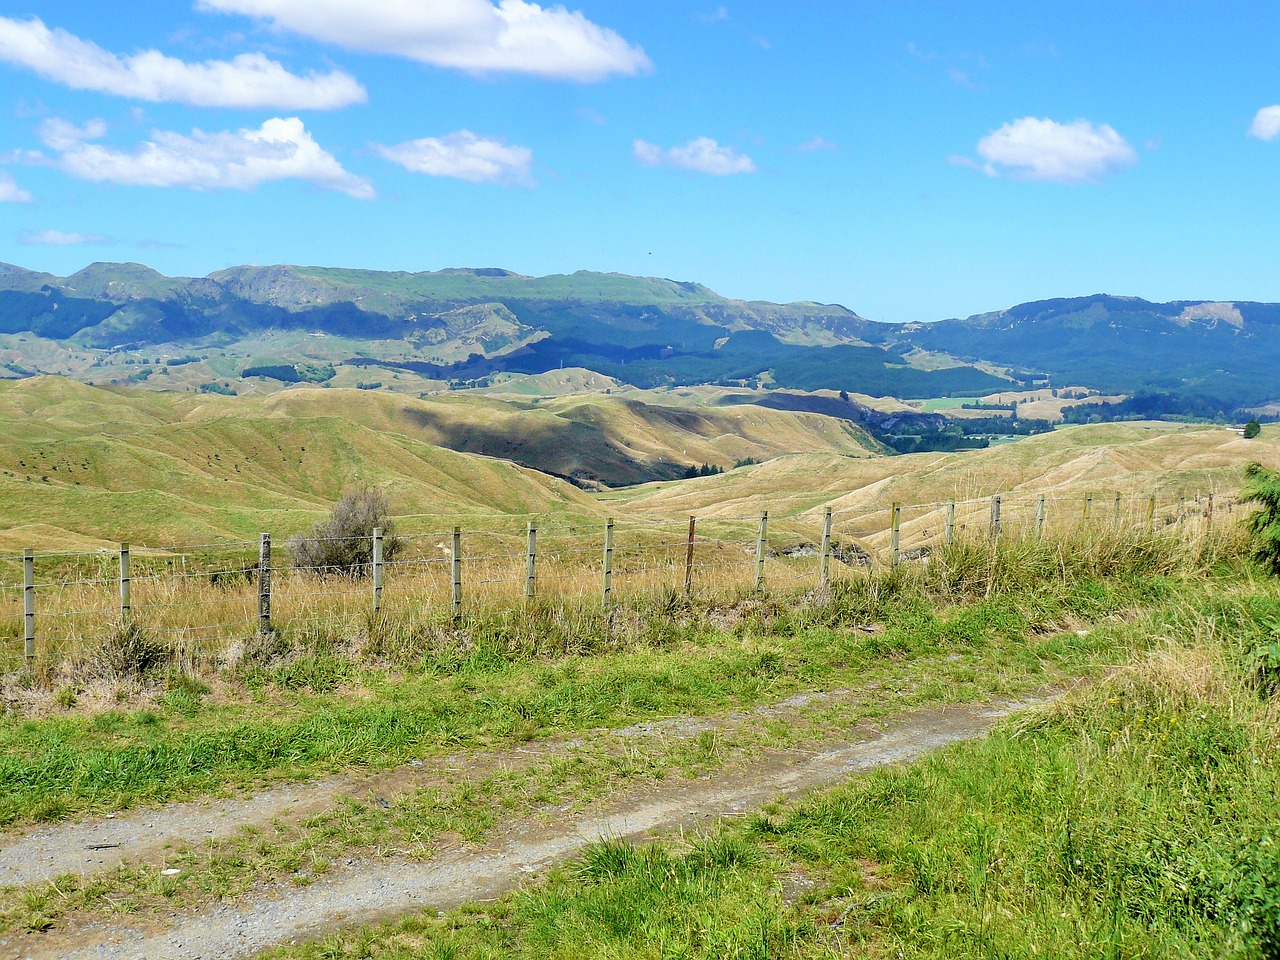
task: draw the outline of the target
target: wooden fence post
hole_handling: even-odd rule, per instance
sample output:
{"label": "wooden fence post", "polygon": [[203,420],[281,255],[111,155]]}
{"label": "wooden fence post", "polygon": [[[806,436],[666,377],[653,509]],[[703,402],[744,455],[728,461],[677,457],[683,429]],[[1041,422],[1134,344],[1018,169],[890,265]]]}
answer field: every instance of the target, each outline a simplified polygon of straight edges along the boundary
{"label": "wooden fence post", "polygon": [[1001,496],[998,493],[991,498],[990,535],[993,540],[999,538],[1001,531]]}
{"label": "wooden fence post", "polygon": [[1091,510],[1093,497],[1091,495],[1087,495],[1084,502],[1083,519],[1087,522],[1091,516]]}
{"label": "wooden fence post", "polygon": [[261,633],[267,633],[271,631],[271,538],[269,533],[263,532],[260,538],[260,549],[258,571],[258,615],[259,629]]}
{"label": "wooden fence post", "polygon": [[462,568],[461,539],[462,535],[460,526],[455,526],[452,531],[451,550],[451,578],[452,582],[451,597],[451,609],[453,620],[457,621],[461,618],[462,608]]}
{"label": "wooden fence post", "polygon": [[612,591],[612,574],[614,526],[614,518],[608,518],[605,523],[603,561],[602,594],[602,608],[607,612],[611,609]]}
{"label": "wooden fence post", "polygon": [[1148,529],[1154,529],[1154,520],[1156,504],[1156,497],[1153,493],[1148,499],[1146,515],[1146,521]]}
{"label": "wooden fence post", "polygon": [[1206,528],[1211,529],[1213,524],[1214,504],[1214,494],[1208,494],[1206,512]]}
{"label": "wooden fence post", "polygon": [[830,562],[833,515],[833,508],[829,506],[824,509],[820,558],[820,568],[819,572],[821,589],[825,591],[829,589],[830,579]]}
{"label": "wooden fence post", "polygon": [[1118,526],[1121,520],[1122,498],[1121,494],[1118,491],[1115,496],[1113,518],[1113,523]]}
{"label": "wooden fence post", "polygon": [[34,550],[29,548],[23,551],[24,589],[24,655],[29,668],[33,663],[35,656],[35,590],[34,567]]}
{"label": "wooden fence post", "polygon": [[525,586],[525,600],[533,600],[536,594],[536,565],[537,543],[537,529],[536,522],[531,520],[527,526],[526,569]]}
{"label": "wooden fence post", "polygon": [[954,499],[948,502],[946,510],[945,541],[947,545],[951,545],[954,541],[955,535],[955,527],[956,505]]}
{"label": "wooden fence post", "polygon": [[893,502],[891,509],[891,530],[890,561],[891,567],[895,567],[899,564],[900,531],[901,505],[897,502]]}
{"label": "wooden fence post", "polygon": [[131,607],[131,578],[130,545],[126,543],[121,543],[119,551],[119,583],[121,624],[126,624],[130,617]]}
{"label": "wooden fence post", "polygon": [[692,589],[693,566],[695,542],[696,519],[692,514],[689,518],[685,564],[685,571],[684,586],[686,594],[690,594]]}
{"label": "wooden fence post", "polygon": [[1177,520],[1179,535],[1181,535],[1185,524],[1186,508],[1186,499],[1185,495],[1180,497]]}
{"label": "wooden fence post", "polygon": [[1035,525],[1035,536],[1039,539],[1043,537],[1043,532],[1046,513],[1046,498],[1042,495],[1037,498]]}
{"label": "wooden fence post", "polygon": [[760,518],[756,549],[754,588],[756,592],[762,592],[764,584],[765,561],[768,512],[763,511]]}
{"label": "wooden fence post", "polygon": [[381,527],[375,527],[372,536],[372,567],[373,589],[373,607],[375,614],[381,612],[383,585],[383,531]]}

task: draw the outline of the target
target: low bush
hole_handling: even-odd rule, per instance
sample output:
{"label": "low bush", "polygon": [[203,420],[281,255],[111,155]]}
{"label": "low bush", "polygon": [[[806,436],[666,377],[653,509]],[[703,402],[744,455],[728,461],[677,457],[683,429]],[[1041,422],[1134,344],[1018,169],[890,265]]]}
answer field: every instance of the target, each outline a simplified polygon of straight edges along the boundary
{"label": "low bush", "polygon": [[383,560],[390,563],[403,547],[404,541],[395,536],[388,499],[382,490],[367,486],[362,486],[346,492],[333,508],[328,518],[317,523],[307,535],[291,538],[288,548],[293,566],[323,576],[336,575],[356,578],[368,575],[371,569],[373,554],[373,536],[375,528],[381,528],[383,533]]}

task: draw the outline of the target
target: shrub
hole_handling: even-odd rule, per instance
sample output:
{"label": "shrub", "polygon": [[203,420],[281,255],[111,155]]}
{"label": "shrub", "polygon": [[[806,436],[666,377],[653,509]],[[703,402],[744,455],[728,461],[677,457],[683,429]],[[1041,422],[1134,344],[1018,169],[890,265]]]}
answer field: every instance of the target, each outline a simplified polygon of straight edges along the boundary
{"label": "shrub", "polygon": [[328,518],[318,522],[306,536],[296,536],[289,541],[288,550],[294,568],[309,570],[321,576],[334,575],[361,577],[369,573],[372,560],[374,529],[380,527],[383,532],[383,559],[390,562],[400,551],[405,543],[395,535],[386,494],[378,488],[362,486],[346,492],[333,508]]}
{"label": "shrub", "polygon": [[1261,425],[1255,416],[1249,420],[1245,425],[1243,431],[1244,438],[1249,439],[1257,438],[1261,431]]}
{"label": "shrub", "polygon": [[1260,507],[1243,521],[1253,540],[1253,556],[1272,574],[1280,575],[1280,473],[1265,468],[1260,464],[1256,462],[1248,464],[1245,472],[1246,482],[1240,496],[1240,503],[1256,503]]}

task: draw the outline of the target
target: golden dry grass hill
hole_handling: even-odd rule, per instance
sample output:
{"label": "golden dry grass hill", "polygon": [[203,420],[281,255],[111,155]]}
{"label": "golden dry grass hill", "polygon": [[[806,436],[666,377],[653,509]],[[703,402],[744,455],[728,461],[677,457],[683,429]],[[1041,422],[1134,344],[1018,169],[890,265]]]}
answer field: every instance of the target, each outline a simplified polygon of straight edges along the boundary
{"label": "golden dry grass hill", "polygon": [[6,549],[37,544],[42,548],[95,546],[104,542],[170,543],[253,537],[260,530],[294,533],[324,513],[347,485],[360,482],[385,486],[397,514],[443,516],[578,514],[597,517],[601,510],[593,497],[557,476],[626,483],[658,476],[679,476],[693,463],[719,463],[804,449],[865,455],[874,444],[858,426],[826,417],[744,408],[721,412],[675,409],[602,395],[544,404],[469,396],[421,400],[375,391],[300,388],[262,397],[196,396],[88,386],[74,381],[44,377],[0,384],[0,543]]}

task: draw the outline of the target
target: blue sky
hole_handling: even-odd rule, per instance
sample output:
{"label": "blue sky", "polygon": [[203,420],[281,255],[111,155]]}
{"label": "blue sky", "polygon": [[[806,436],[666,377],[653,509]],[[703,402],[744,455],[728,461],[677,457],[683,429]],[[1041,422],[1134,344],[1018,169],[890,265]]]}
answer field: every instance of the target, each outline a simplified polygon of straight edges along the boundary
{"label": "blue sky", "polygon": [[1280,300],[1280,6],[1258,3],[694,3],[585,0],[561,8],[518,0],[180,0],[172,3],[0,2],[0,260],[65,275],[94,260],[142,261],[168,274],[199,275],[237,263],[300,263],[408,270],[497,265],[534,275],[588,268],[701,281],[729,297],[839,302],[875,320],[931,320],[1001,308],[1024,300],[1102,292],[1165,299]]}

